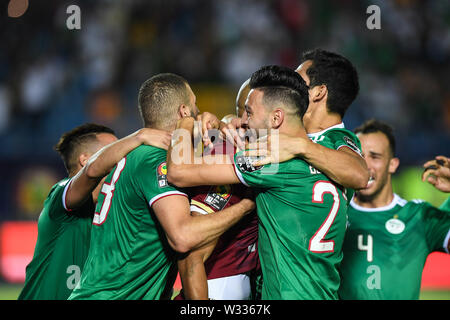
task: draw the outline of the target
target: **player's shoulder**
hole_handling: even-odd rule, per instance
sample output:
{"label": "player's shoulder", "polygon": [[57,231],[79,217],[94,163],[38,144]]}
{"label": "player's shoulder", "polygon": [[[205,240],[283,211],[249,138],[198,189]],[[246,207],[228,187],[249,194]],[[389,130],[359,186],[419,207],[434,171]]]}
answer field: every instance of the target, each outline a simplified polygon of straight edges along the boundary
{"label": "player's shoulder", "polygon": [[70,182],[70,178],[67,177],[59,181],[53,185],[44,203],[43,210],[41,214],[48,215],[52,219],[56,219],[54,218],[60,216],[67,211],[66,210],[64,204],[65,192],[69,182]]}
{"label": "player's shoulder", "polygon": [[167,153],[167,151],[163,149],[156,147],[148,145],[141,145],[130,152],[129,155],[139,156],[158,155],[164,155],[164,157]]}
{"label": "player's shoulder", "polygon": [[161,162],[166,160],[167,154],[166,150],[151,146],[145,145],[141,145],[130,152],[126,157],[127,163],[136,163],[136,165],[145,163],[147,166],[149,163],[157,165]]}
{"label": "player's shoulder", "polygon": [[410,211],[426,211],[432,208],[434,208],[430,203],[422,199],[412,199],[408,201],[407,202],[405,205]]}
{"label": "player's shoulder", "polygon": [[309,138],[314,142],[324,144],[330,143],[333,144],[341,142],[360,150],[360,142],[356,134],[349,130],[345,128],[344,123],[338,124],[325,129],[319,132],[311,133],[308,134]]}
{"label": "player's shoulder", "polygon": [[49,195],[48,193],[48,198],[54,197],[57,194],[64,192],[64,190],[70,180],[71,179],[67,177],[63,179],[54,184],[50,190]]}
{"label": "player's shoulder", "polygon": [[342,139],[346,144],[356,147],[360,148],[360,141],[356,134],[349,130],[345,128],[334,128],[336,129],[331,129],[326,132],[325,135],[328,138],[334,140],[338,140]]}
{"label": "player's shoulder", "polygon": [[346,129],[343,123],[339,123],[341,124],[334,125],[317,132],[309,133],[308,132],[308,136],[312,141],[322,140],[324,137],[331,136],[345,132],[350,131]]}

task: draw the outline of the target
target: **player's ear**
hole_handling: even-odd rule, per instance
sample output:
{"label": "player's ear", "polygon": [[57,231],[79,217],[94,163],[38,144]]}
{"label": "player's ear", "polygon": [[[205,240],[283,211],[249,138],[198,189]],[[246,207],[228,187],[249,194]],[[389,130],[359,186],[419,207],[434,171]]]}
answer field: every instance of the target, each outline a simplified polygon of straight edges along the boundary
{"label": "player's ear", "polygon": [[81,167],[84,167],[86,164],[90,157],[90,155],[86,153],[81,153],[78,159],[78,162]]}
{"label": "player's ear", "polygon": [[389,172],[390,174],[394,174],[396,171],[400,163],[400,159],[395,157],[390,159],[389,168]]}
{"label": "player's ear", "polygon": [[277,129],[280,127],[284,120],[284,110],[280,109],[281,108],[277,108],[271,112],[271,124],[273,129]]}
{"label": "player's ear", "polygon": [[178,114],[179,118],[182,118],[191,116],[191,112],[190,108],[186,105],[185,104],[181,104],[178,109]]}
{"label": "player's ear", "polygon": [[317,102],[327,97],[328,91],[326,85],[316,85],[318,86],[314,86],[310,91],[310,98],[312,101],[313,102]]}

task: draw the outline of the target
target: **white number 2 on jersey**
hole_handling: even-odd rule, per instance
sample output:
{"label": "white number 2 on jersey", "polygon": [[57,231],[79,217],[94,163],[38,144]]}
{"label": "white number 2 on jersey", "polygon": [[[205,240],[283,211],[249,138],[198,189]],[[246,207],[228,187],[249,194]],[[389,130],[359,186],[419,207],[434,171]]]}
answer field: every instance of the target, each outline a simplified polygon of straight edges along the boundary
{"label": "white number 2 on jersey", "polygon": [[107,215],[109,211],[113,195],[114,195],[115,185],[120,176],[121,173],[125,166],[126,158],[122,158],[117,164],[116,168],[112,176],[110,183],[104,183],[101,189],[101,193],[105,195],[100,212],[95,212],[93,220],[93,225],[99,225],[103,224],[106,219]]}
{"label": "white number 2 on jersey", "polygon": [[333,252],[334,250],[334,240],[323,240],[328,232],[338,212],[340,205],[340,200],[338,192],[335,186],[331,183],[327,181],[319,181],[314,184],[313,191],[312,202],[319,203],[323,203],[323,197],[325,193],[330,193],[333,197],[333,204],[331,209],[327,217],[324,222],[314,235],[310,240],[309,246],[309,250],[316,253]]}

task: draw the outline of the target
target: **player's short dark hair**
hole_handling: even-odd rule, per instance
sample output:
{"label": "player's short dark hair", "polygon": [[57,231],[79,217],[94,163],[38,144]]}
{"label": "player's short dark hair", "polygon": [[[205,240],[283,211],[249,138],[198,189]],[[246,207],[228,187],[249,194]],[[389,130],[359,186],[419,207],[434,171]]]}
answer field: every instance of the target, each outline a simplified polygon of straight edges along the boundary
{"label": "player's short dark hair", "polygon": [[140,88],[138,96],[138,105],[141,116],[146,127],[157,127],[170,121],[174,114],[174,108],[179,106],[181,104],[189,104],[188,83],[182,76],[170,73],[163,73],[154,76],[145,81]]}
{"label": "player's short dark hair", "polygon": [[277,102],[281,102],[284,106],[289,106],[295,110],[296,115],[302,118],[308,107],[309,102],[308,93],[308,89],[302,77],[292,69],[281,66],[272,65],[268,66],[264,66],[252,74],[249,85],[251,89],[256,89],[260,90],[264,93],[263,98],[263,102],[266,105],[270,105]]}
{"label": "player's short dark hair", "polygon": [[396,155],[395,154],[396,144],[393,128],[389,125],[381,121],[375,119],[371,119],[366,121],[362,124],[353,130],[355,134],[365,134],[381,132],[386,136],[389,142],[390,151],[392,156]]}
{"label": "player's short dark hair", "polygon": [[83,151],[82,148],[86,146],[90,143],[97,140],[97,134],[104,133],[115,134],[113,130],[105,126],[92,123],[86,123],[75,128],[63,134],[54,148],[60,155],[63,161],[65,167],[69,174],[76,166],[76,162],[79,154]]}
{"label": "player's short dark hair", "polygon": [[312,88],[319,85],[326,85],[328,92],[327,107],[330,112],[336,113],[343,117],[345,113],[358,94],[359,90],[359,83],[357,70],[349,60],[339,54],[320,49],[316,49],[303,53],[302,63],[308,60],[312,60],[312,65],[307,69],[306,73],[310,80],[309,88]]}

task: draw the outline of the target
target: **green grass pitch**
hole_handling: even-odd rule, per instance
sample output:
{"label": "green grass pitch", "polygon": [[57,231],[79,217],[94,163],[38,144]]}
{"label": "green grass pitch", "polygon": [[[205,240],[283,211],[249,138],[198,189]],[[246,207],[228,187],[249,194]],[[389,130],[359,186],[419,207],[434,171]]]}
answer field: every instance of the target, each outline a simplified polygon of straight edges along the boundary
{"label": "green grass pitch", "polygon": [[[0,284],[0,300],[16,300],[20,292],[22,285],[7,284]],[[450,300],[450,290],[425,290],[421,292],[420,299],[423,300]]]}

